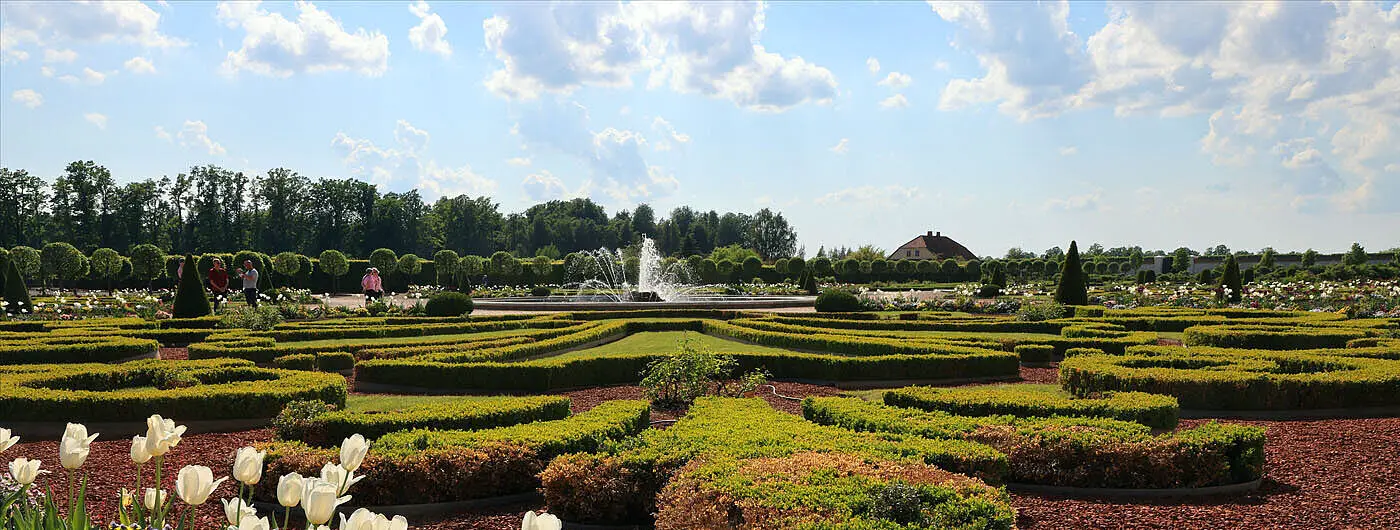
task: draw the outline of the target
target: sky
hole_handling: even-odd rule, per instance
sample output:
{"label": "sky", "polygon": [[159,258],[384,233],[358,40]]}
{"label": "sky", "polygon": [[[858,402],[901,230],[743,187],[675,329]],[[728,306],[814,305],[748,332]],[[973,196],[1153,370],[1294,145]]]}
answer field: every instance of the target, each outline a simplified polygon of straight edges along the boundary
{"label": "sky", "polygon": [[1075,240],[1169,250],[1179,246],[1343,250],[1355,240],[1373,251],[1400,246],[1400,12],[1396,2],[963,2],[622,3],[346,2],[7,2],[0,3],[0,165],[53,179],[72,160],[95,160],[122,182],[181,173],[194,165],[214,164],[253,174],[284,166],[309,177],[360,178],[391,192],[417,188],[429,202],[445,195],[490,196],[511,212],[548,199],[589,197],[615,212],[646,201],[662,213],[678,205],[725,212],[776,208],[792,222],[809,257],[821,246],[872,244],[889,250],[926,231],[941,231],[981,255],[1001,255],[1012,245],[1037,252]]}

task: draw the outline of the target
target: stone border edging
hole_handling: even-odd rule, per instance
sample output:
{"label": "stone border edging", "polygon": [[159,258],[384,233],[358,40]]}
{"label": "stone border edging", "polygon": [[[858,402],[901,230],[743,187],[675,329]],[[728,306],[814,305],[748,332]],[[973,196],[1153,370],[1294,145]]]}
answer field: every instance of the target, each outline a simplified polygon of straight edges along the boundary
{"label": "stone border edging", "polygon": [[[271,418],[242,418],[240,419],[194,420],[183,421],[175,420],[178,425],[187,426],[186,434],[216,433],[242,431],[266,427],[270,424]],[[111,440],[115,438],[146,434],[147,429],[143,419],[135,419],[130,421],[118,422],[84,422],[90,432],[103,434],[103,439]],[[6,425],[17,435],[33,438],[58,438],[64,434],[68,422],[12,422]]]}
{"label": "stone border edging", "polygon": [[[344,506],[337,509],[338,512],[348,515],[357,509],[362,508],[391,517],[395,515],[402,515],[408,518],[423,517],[430,517],[453,514],[468,510],[528,502],[540,502],[544,497],[535,491],[521,493],[473,499],[435,503],[375,506]],[[267,512],[282,517],[286,509],[276,502],[254,501],[253,506],[261,512]],[[294,519],[304,520],[301,509],[294,506],[291,510]]]}
{"label": "stone border edging", "polygon": [[1195,419],[1218,418],[1283,421],[1296,420],[1392,417],[1400,416],[1400,405],[1348,408],[1316,409],[1254,410],[1222,410],[1180,409],[1179,417],[1185,419]]}
{"label": "stone border edging", "polygon": [[1126,498],[1149,499],[1176,497],[1194,497],[1241,494],[1257,490],[1263,482],[1261,478],[1247,482],[1228,485],[1188,488],[1093,488],[1012,483],[1005,484],[1007,490],[1019,493],[1054,495],[1078,498]]}

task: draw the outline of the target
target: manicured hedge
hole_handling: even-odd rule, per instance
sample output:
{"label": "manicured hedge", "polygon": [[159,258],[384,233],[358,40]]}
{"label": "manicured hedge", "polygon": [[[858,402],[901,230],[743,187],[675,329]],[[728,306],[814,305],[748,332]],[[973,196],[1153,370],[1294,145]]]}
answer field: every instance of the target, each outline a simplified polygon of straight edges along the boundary
{"label": "manicured hedge", "polygon": [[1197,326],[1186,329],[1184,335],[1184,343],[1189,346],[1210,346],[1226,348],[1265,349],[1274,350],[1295,350],[1325,348],[1344,348],[1350,340],[1378,335],[1377,331],[1357,328],[1287,327],[1231,325]]}
{"label": "manicured hedge", "polygon": [[343,407],[347,392],[345,379],[341,375],[258,368],[248,361],[234,360],[193,361],[165,361],[147,360],[114,365],[96,364],[33,365],[0,367],[0,418],[13,421],[116,421],[139,420],[154,414],[186,420],[249,418],[269,418],[276,415],[287,402],[298,400],[319,400]]}
{"label": "manicured hedge", "polygon": [[[472,333],[433,336],[405,337],[403,342],[398,344],[372,339],[345,339],[309,344],[294,342],[279,343],[268,337],[248,332],[238,331],[211,335],[206,342],[189,345],[188,351],[191,359],[218,358],[240,358],[266,363],[279,356],[298,353],[315,353],[341,351],[357,354],[364,350],[379,352],[394,350],[386,355],[407,356],[477,349],[474,343],[486,343],[503,340],[500,334],[482,337]],[[557,328],[533,329],[520,329],[511,331],[510,337],[538,338],[559,336],[583,329],[590,324],[580,326]],[[420,348],[416,350],[399,351],[398,348]]]}
{"label": "manicured hedge", "polygon": [[1016,512],[1005,492],[975,480],[920,463],[875,460],[859,455],[811,452],[782,457],[742,460],[730,458],[691,463],[679,471],[658,497],[657,528],[731,528],[732,521],[761,522],[766,528],[959,528],[997,530],[1015,528]]}
{"label": "manicured hedge", "polygon": [[[553,457],[564,452],[588,451],[600,445],[636,435],[649,424],[649,405],[642,401],[609,401],[583,413],[564,419],[515,425],[476,431],[406,431],[379,438],[356,473],[365,477],[352,491],[356,505],[399,505],[459,501],[530,492],[539,486],[538,474]],[[298,442],[279,442],[261,446],[268,451],[265,476],[278,476],[293,472],[316,477],[325,462],[336,460],[337,450],[314,448]],[[257,497],[271,502],[275,499],[276,481],[263,480],[257,487]]]}
{"label": "manicured hedge", "polygon": [[83,332],[79,333],[19,333],[8,336],[0,336],[0,364],[59,363],[91,363],[111,362],[151,354],[157,351],[159,344],[155,340],[135,338],[104,334]]}
{"label": "manicured hedge", "polygon": [[956,388],[908,387],[887,391],[884,395],[884,403],[891,406],[912,408],[928,411],[940,411],[963,416],[1009,415],[1046,417],[1053,416],[1094,417],[1141,423],[1155,429],[1171,429],[1176,426],[1179,414],[1177,400],[1170,396],[1131,392],[1117,392],[1091,398],[1079,398],[1054,392],[1020,388],[1016,385]]}
{"label": "manicured hedge", "polygon": [[1050,345],[1030,344],[1024,344],[1013,347],[1015,352],[1022,363],[1045,363],[1055,361],[1055,347]]}
{"label": "manicured hedge", "polygon": [[352,410],[326,411],[293,428],[279,430],[278,435],[283,439],[302,442],[314,446],[331,446],[356,433],[372,439],[394,432],[416,429],[449,430],[479,430],[542,421],[561,420],[570,416],[570,398],[562,396],[497,397],[469,397],[443,402],[432,402],[391,411],[368,412]]}
{"label": "manicured hedge", "polygon": [[875,330],[998,332],[1043,333],[1059,333],[1061,328],[1065,325],[1064,321],[1042,321],[1036,322],[1018,321],[1007,318],[984,318],[925,320],[873,320],[839,319],[781,316],[771,317],[776,322],[819,328],[858,329]]}
{"label": "manicured hedge", "polygon": [[812,452],[840,452],[891,460],[919,462],[997,482],[1007,469],[1006,456],[984,445],[960,440],[935,440],[913,436],[860,433],[833,427],[821,426],[773,409],[758,398],[741,399],[704,397],[697,400],[683,419],[665,430],[647,430],[643,435],[607,446],[601,454],[560,457],[541,474],[545,499],[551,511],[566,520],[588,523],[640,522],[656,511],[655,497],[676,471],[692,460],[723,458],[774,458]]}
{"label": "manicured hedge", "polygon": [[340,339],[395,337],[413,337],[435,335],[463,334],[502,330],[552,328],[568,327],[578,323],[570,321],[551,319],[533,319],[529,320],[511,320],[456,322],[371,326],[345,326],[293,329],[276,329],[260,334],[280,342]]}
{"label": "manicured hedge", "polygon": [[1081,355],[1068,358],[1060,364],[1060,382],[1065,389],[1078,396],[1114,391],[1135,391],[1176,396],[1182,408],[1212,410],[1287,410],[1344,408],[1394,405],[1400,402],[1400,361],[1395,360],[1288,352],[1269,352],[1246,350],[1185,351],[1144,347],[1123,355]]}
{"label": "manicured hedge", "polygon": [[808,333],[788,333],[760,330],[717,321],[704,321],[704,331],[711,334],[720,335],[767,346],[853,355],[939,355],[960,357],[998,359],[1015,359],[1014,355],[985,349],[945,343],[890,338],[824,334],[813,331]]}
{"label": "manicured hedge", "polygon": [[887,406],[858,399],[835,397],[807,398],[803,403],[804,417],[814,422],[856,430],[921,436],[936,439],[968,440],[986,444],[1008,455],[1010,482],[1091,488],[1169,488],[1213,486],[1249,482],[1263,475],[1265,434],[1263,428],[1209,423],[1187,430],[1153,437],[1142,424],[1095,418],[1018,418],[1011,416],[970,417]]}
{"label": "manicured hedge", "polygon": [[354,357],[350,354],[345,352],[327,352],[312,354],[294,354],[278,357],[273,360],[273,366],[277,368],[309,371],[316,370],[324,372],[337,372],[352,369],[355,363]]}

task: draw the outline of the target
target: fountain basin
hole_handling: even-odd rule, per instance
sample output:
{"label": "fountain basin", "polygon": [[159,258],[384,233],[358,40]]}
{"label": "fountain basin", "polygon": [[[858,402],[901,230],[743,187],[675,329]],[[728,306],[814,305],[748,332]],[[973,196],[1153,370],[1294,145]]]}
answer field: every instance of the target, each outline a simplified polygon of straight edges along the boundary
{"label": "fountain basin", "polygon": [[809,307],[814,306],[815,296],[750,296],[728,295],[692,295],[680,300],[672,301],[621,301],[594,296],[509,297],[505,298],[474,299],[474,308],[484,310],[544,311],[598,310],[684,309],[759,309]]}

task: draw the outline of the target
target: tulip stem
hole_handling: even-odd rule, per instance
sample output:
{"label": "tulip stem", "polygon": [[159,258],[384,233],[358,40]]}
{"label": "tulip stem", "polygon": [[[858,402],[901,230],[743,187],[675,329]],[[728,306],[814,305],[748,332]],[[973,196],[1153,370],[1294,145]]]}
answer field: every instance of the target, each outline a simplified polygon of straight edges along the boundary
{"label": "tulip stem", "polygon": [[290,528],[290,513],[291,507],[284,507],[284,523],[280,530],[286,530]]}
{"label": "tulip stem", "polygon": [[134,492],[132,493],[133,499],[133,504],[135,516],[134,521],[140,524],[143,515],[142,510],[144,506],[144,493],[141,488],[141,484],[143,464],[137,463],[137,473]]}

